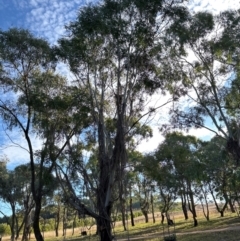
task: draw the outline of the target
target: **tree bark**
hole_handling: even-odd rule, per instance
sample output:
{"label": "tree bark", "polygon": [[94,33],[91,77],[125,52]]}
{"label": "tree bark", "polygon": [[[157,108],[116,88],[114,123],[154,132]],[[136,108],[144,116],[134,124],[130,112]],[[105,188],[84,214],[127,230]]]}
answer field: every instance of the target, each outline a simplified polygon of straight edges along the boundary
{"label": "tree bark", "polygon": [[40,226],[39,227],[40,220],[41,204],[41,197],[37,196],[39,197],[35,200],[35,209],[33,222],[33,226],[35,237],[37,241],[44,241],[44,239],[41,233]]}
{"label": "tree bark", "polygon": [[134,226],[135,226],[134,221],[134,216],[132,206],[132,198],[130,198],[130,209],[131,221],[131,225]]}
{"label": "tree bark", "polygon": [[58,237],[59,235],[59,231],[58,233],[59,228],[60,218],[60,213],[61,207],[60,209],[60,205],[58,202],[57,214],[56,212],[55,221],[55,236]]}
{"label": "tree bark", "polygon": [[188,203],[189,209],[193,216],[194,223],[194,227],[198,226],[198,222],[196,218],[197,217],[195,205],[193,192],[192,192],[191,188],[191,184],[189,183],[188,183],[188,195],[190,199],[190,201],[188,198]]}
{"label": "tree bark", "polygon": [[165,217],[163,212],[161,212],[161,224],[165,223],[164,222]]}
{"label": "tree bark", "polygon": [[236,212],[233,205],[231,198],[229,198],[229,205],[232,213],[235,213]]}
{"label": "tree bark", "polygon": [[155,223],[154,209],[153,202],[153,196],[151,193],[151,199],[152,213],[153,223]]}
{"label": "tree bark", "polygon": [[187,219],[188,221],[188,217],[187,206],[186,198],[185,194],[181,194],[182,206],[183,213],[186,221]]}

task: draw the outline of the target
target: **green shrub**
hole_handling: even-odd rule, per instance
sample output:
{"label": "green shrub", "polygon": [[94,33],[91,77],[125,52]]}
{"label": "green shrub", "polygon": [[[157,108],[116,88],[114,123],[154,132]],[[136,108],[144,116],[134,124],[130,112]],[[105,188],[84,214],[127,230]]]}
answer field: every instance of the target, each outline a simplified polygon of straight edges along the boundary
{"label": "green shrub", "polygon": [[6,224],[0,224],[0,235],[10,235],[11,233],[10,226]]}

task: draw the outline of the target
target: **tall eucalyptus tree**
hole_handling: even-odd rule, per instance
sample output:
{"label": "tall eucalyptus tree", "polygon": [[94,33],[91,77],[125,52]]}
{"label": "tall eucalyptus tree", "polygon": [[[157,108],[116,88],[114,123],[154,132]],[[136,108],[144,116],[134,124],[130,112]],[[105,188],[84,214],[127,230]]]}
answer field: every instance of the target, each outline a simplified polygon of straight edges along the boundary
{"label": "tall eucalyptus tree", "polygon": [[[82,123],[85,118],[80,119],[76,115],[74,109],[74,104],[77,104],[79,108],[85,104],[84,95],[80,90],[74,92],[74,89],[67,88],[65,79],[53,72],[56,65],[52,50],[46,41],[35,37],[26,30],[16,29],[11,29],[7,31],[0,31],[0,64],[1,68],[0,77],[1,92],[0,97],[0,116],[8,131],[20,131],[24,138],[25,143],[18,143],[18,145],[25,149],[29,159],[31,174],[31,190],[35,204],[33,222],[33,227],[36,239],[39,241],[43,240],[39,226],[39,221],[42,202],[42,197],[52,191],[50,187],[54,184],[53,179],[51,174],[58,158],[75,132],[79,132],[82,127]],[[34,145],[35,139],[39,140],[39,146]],[[72,93],[68,95],[69,91]]]}
{"label": "tall eucalyptus tree", "polygon": [[[91,114],[95,125],[91,128],[96,131],[98,154],[98,167],[99,173],[96,191],[97,201],[97,212],[93,213],[86,212],[97,219],[100,232],[101,240],[111,240],[111,208],[113,200],[112,195],[116,177],[121,177],[124,168],[127,161],[126,146],[129,136],[134,131],[135,125],[147,112],[152,113],[154,109],[146,109],[145,102],[149,95],[159,88],[164,92],[164,82],[159,78],[160,66],[159,61],[166,56],[163,46],[162,38],[167,24],[175,20],[182,21],[186,12],[181,1],[160,1],[152,0],[148,1],[130,0],[106,0],[98,4],[85,7],[80,10],[77,20],[71,23],[67,28],[69,32],[69,37],[60,40],[59,55],[67,61],[76,78],[75,85],[79,88],[87,88],[91,97],[90,101],[92,110]],[[107,119],[111,120],[115,131],[110,134],[107,130]],[[74,203],[80,212],[84,212],[82,205]],[[73,206],[75,199],[71,198]]]}

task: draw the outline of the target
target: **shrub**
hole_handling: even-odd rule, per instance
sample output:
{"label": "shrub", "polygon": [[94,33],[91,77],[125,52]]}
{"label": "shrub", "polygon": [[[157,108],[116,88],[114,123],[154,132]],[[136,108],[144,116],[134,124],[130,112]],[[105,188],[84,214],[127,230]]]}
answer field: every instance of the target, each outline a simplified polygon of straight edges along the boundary
{"label": "shrub", "polygon": [[10,226],[6,224],[0,224],[0,235],[10,235],[11,233]]}

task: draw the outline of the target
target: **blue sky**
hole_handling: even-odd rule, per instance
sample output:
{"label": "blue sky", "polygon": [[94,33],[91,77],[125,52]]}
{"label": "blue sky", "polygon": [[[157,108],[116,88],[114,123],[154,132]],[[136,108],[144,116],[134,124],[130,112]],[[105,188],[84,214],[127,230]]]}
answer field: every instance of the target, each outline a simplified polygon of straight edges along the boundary
{"label": "blue sky", "polygon": [[[0,29],[6,30],[12,27],[16,27],[29,29],[34,35],[47,39],[52,44],[56,43],[57,39],[64,36],[65,32],[65,25],[76,18],[78,10],[82,6],[94,1],[95,0],[0,0]],[[207,10],[216,13],[231,8],[239,9],[240,5],[239,0],[189,0],[189,8],[193,11]],[[23,162],[28,162],[27,152],[21,148],[16,148],[11,142],[11,147],[9,147],[10,142],[0,124],[0,132],[1,138],[0,143],[5,142],[9,148],[0,149],[0,156],[3,154],[7,155],[11,161],[12,165],[15,166]],[[153,127],[154,133],[154,137],[147,142],[143,142],[138,149],[144,152],[154,150],[163,138],[159,133],[157,124]],[[25,141],[23,136],[19,135],[19,131],[14,133],[8,133],[16,143],[20,143],[24,146]],[[212,134],[208,131],[204,130],[193,130],[188,134],[194,134],[206,138]],[[35,145],[37,146],[41,145],[40,140],[35,139]]]}
{"label": "blue sky", "polygon": [[[74,20],[76,17],[78,9],[82,6],[86,4],[95,1],[93,0],[0,0],[0,28],[5,30],[11,27],[17,27],[26,28],[30,30],[39,37],[43,37],[47,39],[53,44],[59,37],[64,35],[64,25],[69,23],[69,21]],[[195,11],[205,10],[211,11],[217,13],[226,9],[233,8],[238,8],[240,5],[238,0],[189,0],[189,8]]]}
{"label": "blue sky", "polygon": [[[0,29],[6,30],[12,27],[16,27],[29,29],[34,35],[47,39],[52,44],[56,43],[57,39],[64,36],[65,30],[64,26],[76,18],[78,10],[80,7],[90,2],[90,0],[0,0]],[[24,162],[28,162],[29,161],[27,152],[21,148],[17,147],[18,143],[25,147],[26,145],[24,138],[19,132],[9,133],[11,132],[6,133],[0,122],[0,143],[5,143],[5,147],[0,147],[0,155],[7,155],[11,161],[8,166],[11,168]],[[216,13],[231,8],[236,9],[240,7],[240,3],[239,0],[189,0],[189,8],[193,11],[207,10]],[[158,126],[157,124],[153,126],[154,136],[147,142],[143,142],[138,149],[141,151],[149,151],[154,150],[163,139],[158,130]],[[196,130],[190,130],[189,134],[196,135],[203,138],[210,137],[212,133],[203,129]],[[37,139],[33,141],[36,147],[41,145],[41,141]],[[15,144],[11,143],[6,135],[10,135]],[[2,209],[6,209],[1,202],[0,207]]]}
{"label": "blue sky", "polygon": [[53,44],[58,38],[64,34],[64,25],[68,24],[72,20],[76,18],[78,9],[82,6],[90,2],[90,0],[0,0],[0,27],[4,30],[13,27],[27,28],[33,33],[40,37],[46,38]]}

